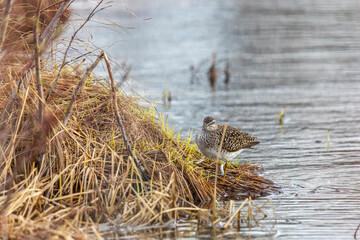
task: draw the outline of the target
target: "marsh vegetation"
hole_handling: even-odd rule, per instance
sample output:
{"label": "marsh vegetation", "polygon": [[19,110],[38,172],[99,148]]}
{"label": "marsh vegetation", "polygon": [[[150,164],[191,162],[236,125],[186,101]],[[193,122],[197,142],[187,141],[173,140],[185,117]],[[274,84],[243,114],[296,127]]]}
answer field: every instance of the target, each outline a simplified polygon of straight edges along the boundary
{"label": "marsh vegetation", "polygon": [[[17,17],[12,11],[21,8],[15,3],[10,8],[11,1],[2,1],[0,6],[5,6],[1,14],[5,20],[1,22],[3,31],[1,46],[0,84],[0,199],[1,233],[5,238],[14,239],[47,238],[51,236],[66,239],[73,238],[102,237],[99,224],[104,223],[127,227],[152,226],[180,220],[190,216],[201,224],[210,224],[224,228],[240,226],[240,222],[245,221],[247,225],[266,215],[260,206],[253,203],[251,199],[271,193],[273,183],[258,174],[262,167],[252,164],[241,164],[228,169],[227,178],[217,177],[216,164],[211,159],[199,165],[194,164],[202,157],[190,136],[183,138],[169,127],[163,116],[153,107],[147,108],[139,104],[140,99],[129,95],[116,85],[112,70],[112,62],[104,51],[94,51],[94,58],[77,58],[67,63],[67,54],[73,39],[66,43],[62,52],[56,46],[59,40],[58,35],[62,25],[68,18],[70,1],[63,1],[55,4],[49,1],[43,4],[30,4],[24,17]],[[107,77],[99,77],[92,70],[100,63],[106,65]],[[245,202],[236,207],[233,200],[221,205],[219,199],[237,199]],[[62,53],[63,60],[58,62],[50,57]],[[21,23],[32,24],[29,29],[20,29]],[[100,5],[90,13],[88,20]],[[51,10],[54,14],[46,15]]]}

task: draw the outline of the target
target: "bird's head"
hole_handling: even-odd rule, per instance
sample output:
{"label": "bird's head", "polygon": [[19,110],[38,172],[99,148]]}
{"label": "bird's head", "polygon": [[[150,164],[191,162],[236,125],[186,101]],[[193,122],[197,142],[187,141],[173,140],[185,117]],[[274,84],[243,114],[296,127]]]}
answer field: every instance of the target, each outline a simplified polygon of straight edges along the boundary
{"label": "bird's head", "polygon": [[204,118],[203,125],[203,130],[208,131],[214,131],[218,129],[218,126],[214,118],[209,116],[208,116]]}

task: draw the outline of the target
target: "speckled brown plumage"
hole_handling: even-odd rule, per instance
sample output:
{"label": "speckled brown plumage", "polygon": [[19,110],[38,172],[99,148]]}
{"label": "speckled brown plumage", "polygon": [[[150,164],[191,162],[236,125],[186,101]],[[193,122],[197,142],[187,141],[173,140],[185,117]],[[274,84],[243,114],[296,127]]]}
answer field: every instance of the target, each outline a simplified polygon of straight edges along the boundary
{"label": "speckled brown plumage", "polygon": [[[227,151],[230,152],[235,152],[245,148],[252,148],[254,145],[259,144],[259,141],[256,141],[256,137],[252,136],[248,133],[242,132],[236,128],[229,126],[228,125],[226,130],[223,144],[222,149]],[[224,129],[224,125],[218,125],[218,128],[217,133],[219,136],[218,145],[220,145],[220,143]]]}
{"label": "speckled brown plumage", "polygon": [[[206,156],[213,159],[215,158],[219,147],[224,129],[224,125],[217,124],[214,118],[209,116],[204,119],[202,130],[200,133],[198,133],[195,140],[201,152]],[[242,132],[238,129],[230,126],[227,127],[221,152],[219,158],[222,160],[231,160],[236,158],[244,148],[253,148],[253,146],[259,143],[256,138],[247,133]]]}

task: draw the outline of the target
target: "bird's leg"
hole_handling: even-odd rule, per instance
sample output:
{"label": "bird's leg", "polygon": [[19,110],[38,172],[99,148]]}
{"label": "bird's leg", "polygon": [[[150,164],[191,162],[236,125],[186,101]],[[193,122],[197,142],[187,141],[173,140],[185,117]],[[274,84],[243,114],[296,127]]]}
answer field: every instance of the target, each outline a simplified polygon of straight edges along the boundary
{"label": "bird's leg", "polygon": [[220,167],[220,174],[221,176],[225,176],[224,167],[225,163],[222,163]]}
{"label": "bird's leg", "polygon": [[200,160],[195,163],[195,164],[199,164],[205,160],[205,157],[202,157]]}
{"label": "bird's leg", "polygon": [[228,162],[226,159],[225,164],[225,169],[224,174],[224,178],[225,180],[226,176],[228,166]]}

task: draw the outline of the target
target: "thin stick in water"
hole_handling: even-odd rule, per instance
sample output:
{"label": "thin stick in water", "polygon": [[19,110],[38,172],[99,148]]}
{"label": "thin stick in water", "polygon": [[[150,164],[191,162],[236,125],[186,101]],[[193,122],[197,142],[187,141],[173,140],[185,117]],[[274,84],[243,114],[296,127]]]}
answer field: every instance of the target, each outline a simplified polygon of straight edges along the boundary
{"label": "thin stick in water", "polygon": [[229,225],[233,220],[241,211],[247,202],[248,202],[249,198],[246,198],[239,207],[236,211],[236,212],[233,213],[226,223],[225,222],[224,228],[227,228]]}
{"label": "thin stick in water", "polygon": [[357,228],[354,234],[354,239],[357,239],[357,233],[360,227],[360,223],[357,227]]}

